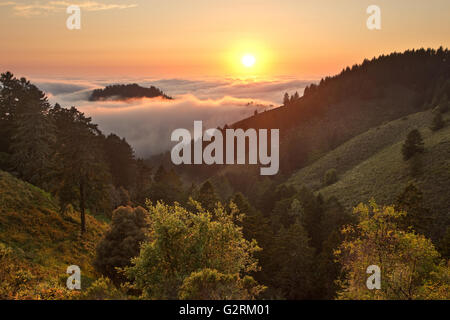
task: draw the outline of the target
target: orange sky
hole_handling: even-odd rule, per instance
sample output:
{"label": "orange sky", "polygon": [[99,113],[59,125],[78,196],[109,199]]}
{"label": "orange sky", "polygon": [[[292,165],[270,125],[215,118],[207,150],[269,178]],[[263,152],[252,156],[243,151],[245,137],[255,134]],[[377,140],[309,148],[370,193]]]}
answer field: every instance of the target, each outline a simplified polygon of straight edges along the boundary
{"label": "orange sky", "polygon": [[[69,31],[65,25],[68,15],[65,11],[66,1],[48,1],[0,0],[0,71],[10,70],[16,74],[72,76],[119,75],[134,75],[168,77],[200,77],[204,76],[223,77],[258,77],[267,78],[284,75],[306,78],[314,78],[339,72],[344,67],[377,55],[411,48],[449,46],[450,34],[450,0],[411,1],[401,0],[344,0],[340,1],[330,0],[309,1],[293,0],[226,0],[177,0],[154,1],[150,0],[71,0],[70,4],[80,4],[82,8],[82,30]],[[382,12],[382,31],[371,31],[366,28],[366,8],[371,4],[380,5]],[[254,68],[244,68],[239,60],[245,53],[253,54],[257,60]]]}

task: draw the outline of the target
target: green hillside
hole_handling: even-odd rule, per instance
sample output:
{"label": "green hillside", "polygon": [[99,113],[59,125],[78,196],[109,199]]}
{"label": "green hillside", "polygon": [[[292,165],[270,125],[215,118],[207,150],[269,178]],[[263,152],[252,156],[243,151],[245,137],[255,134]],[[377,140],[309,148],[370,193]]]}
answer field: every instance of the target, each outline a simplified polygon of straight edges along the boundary
{"label": "green hillside", "polygon": [[[373,197],[379,204],[392,204],[409,182],[414,181],[422,191],[427,205],[433,212],[448,216],[450,209],[450,195],[448,191],[450,178],[450,125],[436,132],[431,131],[429,127],[434,114],[431,110],[414,114],[371,129],[341,145],[310,165],[298,171],[289,178],[288,183],[297,186],[305,185],[327,197],[336,196],[345,207],[350,208]],[[421,157],[422,163],[421,172],[418,176],[412,177],[410,171],[410,164],[402,159],[401,149],[408,132],[414,129],[419,129],[425,143],[425,152]],[[338,182],[324,188],[322,182],[325,172],[330,169],[336,169],[338,176]],[[449,115],[444,116],[448,121]]]}
{"label": "green hillside", "polygon": [[[29,284],[30,288],[37,288],[40,282],[48,283],[53,280],[63,284],[67,278],[66,270],[69,265],[78,265],[81,269],[83,279],[88,281],[95,276],[91,261],[94,255],[95,246],[106,228],[106,224],[97,220],[88,214],[87,221],[88,230],[81,240],[79,236],[79,216],[77,212],[67,213],[64,217],[60,214],[57,203],[49,194],[34,186],[15,178],[10,174],[0,170],[0,248],[2,253],[0,257],[0,265],[4,266],[5,262],[12,261],[15,265],[14,272],[17,277],[27,275],[24,280],[20,278],[24,285]],[[8,256],[4,254],[7,250],[9,252]],[[30,295],[35,297],[36,292]],[[6,276],[2,274],[0,278]]]}

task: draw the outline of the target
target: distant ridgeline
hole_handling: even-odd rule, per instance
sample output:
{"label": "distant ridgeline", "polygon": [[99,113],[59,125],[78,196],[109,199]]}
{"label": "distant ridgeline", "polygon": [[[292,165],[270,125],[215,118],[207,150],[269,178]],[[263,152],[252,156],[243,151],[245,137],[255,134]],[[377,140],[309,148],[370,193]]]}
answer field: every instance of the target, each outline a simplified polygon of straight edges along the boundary
{"label": "distant ridgeline", "polygon": [[160,97],[166,99],[174,99],[167,95],[161,90],[153,86],[146,88],[134,83],[125,85],[124,84],[116,85],[110,85],[102,89],[95,89],[89,97],[89,101],[110,100],[123,100],[135,98],[141,98],[145,97],[150,98]]}

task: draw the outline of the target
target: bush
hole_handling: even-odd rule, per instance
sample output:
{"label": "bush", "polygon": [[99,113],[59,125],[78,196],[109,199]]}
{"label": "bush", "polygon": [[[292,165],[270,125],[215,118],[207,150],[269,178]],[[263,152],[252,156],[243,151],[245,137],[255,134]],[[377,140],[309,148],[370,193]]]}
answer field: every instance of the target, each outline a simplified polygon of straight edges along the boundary
{"label": "bush", "polygon": [[120,290],[116,288],[112,282],[109,278],[101,277],[92,284],[86,291],[81,294],[80,299],[83,300],[121,300],[126,298],[126,294]]}
{"label": "bush", "polygon": [[337,172],[335,169],[331,169],[327,171],[324,176],[324,180],[323,182],[324,186],[328,186],[333,184],[337,182],[338,181]]}
{"label": "bush", "polygon": [[179,298],[185,300],[246,300],[255,298],[263,288],[262,286],[258,286],[253,278],[247,276],[241,279],[238,274],[224,274],[212,269],[204,269],[197,272],[194,272],[184,280],[180,290]]}
{"label": "bush", "polygon": [[94,262],[95,268],[103,275],[111,279],[117,285],[123,282],[126,278],[121,274],[119,274],[116,268],[122,268],[131,264],[130,260],[139,254],[140,244],[146,240],[145,231],[147,224],[147,211],[141,207],[133,208],[129,207],[119,207],[113,212],[110,230],[106,234],[97,247],[97,253]]}
{"label": "bush", "polygon": [[423,141],[422,137],[420,133],[417,129],[413,129],[415,130],[410,131],[402,147],[403,160],[407,161],[413,156],[418,153],[423,153],[424,151]]}
{"label": "bush", "polygon": [[[149,205],[150,221],[148,232],[150,240],[142,245],[139,256],[132,260],[132,266],[126,268],[126,274],[134,283],[134,288],[143,292],[141,298],[148,299],[176,299],[180,297],[204,297],[203,289],[211,284],[217,291],[213,293],[223,297],[222,290],[234,292],[236,283],[229,275],[245,275],[259,270],[254,253],[260,250],[255,241],[249,242],[243,237],[242,228],[237,226],[236,222],[241,220],[241,216],[235,205],[230,203],[229,211],[220,206],[215,208],[214,220],[211,213],[202,208],[200,204],[192,201],[191,206],[196,208],[195,212],[186,210],[176,202],[172,207],[159,202],[155,205]],[[217,271],[205,271],[199,274],[192,274],[204,269],[209,269]],[[208,279],[213,279],[212,284],[204,282]],[[254,289],[258,289],[255,282]]]}

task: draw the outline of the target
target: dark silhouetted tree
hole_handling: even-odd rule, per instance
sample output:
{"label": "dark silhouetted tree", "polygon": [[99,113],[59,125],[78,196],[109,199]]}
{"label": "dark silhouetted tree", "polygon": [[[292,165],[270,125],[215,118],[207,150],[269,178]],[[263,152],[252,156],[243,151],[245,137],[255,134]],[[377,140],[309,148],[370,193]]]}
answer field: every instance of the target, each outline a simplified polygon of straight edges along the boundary
{"label": "dark silhouetted tree", "polygon": [[134,156],[134,152],[131,146],[126,142],[125,138],[121,139],[116,134],[110,134],[105,140],[105,150],[106,160],[109,166],[113,184],[117,187],[123,187],[128,190],[132,188],[134,183],[136,166]]}
{"label": "dark silhouetted tree", "polygon": [[106,202],[105,206],[109,205],[107,186],[110,181],[109,173],[104,159],[104,155],[102,145],[102,135],[96,124],[91,123],[91,118],[86,117],[74,107],[66,109],[57,105],[49,111],[54,119],[57,129],[57,148],[58,152],[57,165],[57,176],[58,184],[57,193],[59,196],[62,210],[69,203],[78,202],[81,218],[81,231],[83,234],[86,230],[86,224],[85,213],[88,208],[94,209],[99,207],[99,203]]}
{"label": "dark silhouetted tree", "polygon": [[286,92],[283,99],[283,105],[286,106],[290,104],[290,97],[288,93]]}
{"label": "dark silhouetted tree", "polygon": [[96,256],[94,262],[95,269],[103,275],[113,280],[116,285],[120,284],[126,279],[122,274],[118,272],[116,268],[122,268],[131,265],[131,258],[138,256],[141,243],[146,240],[145,229],[147,225],[147,211],[141,207],[133,208],[128,206],[124,206],[116,209],[113,213],[110,228],[106,233],[104,237],[99,243],[96,250]]}
{"label": "dark silhouetted tree", "polygon": [[214,187],[210,181],[205,181],[202,185],[199,190],[198,195],[196,198],[197,201],[201,203],[203,207],[211,212],[213,212],[213,211],[216,206],[217,202],[219,202],[219,199],[217,195]]}
{"label": "dark silhouetted tree", "polygon": [[411,159],[410,158],[416,154],[425,152],[424,151],[424,145],[422,137],[420,133],[417,129],[415,129],[410,132],[409,133],[402,147],[402,151],[404,161]]}

